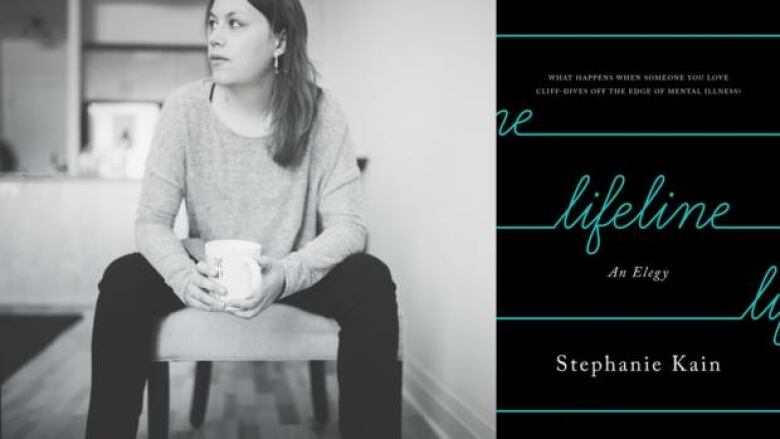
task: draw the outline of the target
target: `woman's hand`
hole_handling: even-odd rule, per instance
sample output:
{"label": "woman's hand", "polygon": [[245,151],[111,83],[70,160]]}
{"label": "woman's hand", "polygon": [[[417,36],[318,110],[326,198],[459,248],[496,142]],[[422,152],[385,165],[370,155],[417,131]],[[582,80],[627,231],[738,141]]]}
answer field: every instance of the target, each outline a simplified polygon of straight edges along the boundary
{"label": "woman's hand", "polygon": [[198,261],[205,261],[207,260],[205,252],[205,241],[199,238],[187,238],[182,240],[182,244],[187,252],[195,259]]}
{"label": "woman's hand", "polygon": [[250,319],[256,316],[275,301],[281,294],[284,290],[285,284],[283,269],[279,260],[268,256],[260,255],[256,259],[262,270],[262,283],[261,290],[253,293],[248,297],[243,299],[233,299],[228,301],[225,311],[246,319]]}
{"label": "woman's hand", "polygon": [[217,270],[200,260],[196,265],[197,272],[192,280],[186,287],[183,295],[185,304],[194,308],[211,312],[225,310],[226,302],[221,298],[227,294],[227,289],[209,277],[216,276]]}

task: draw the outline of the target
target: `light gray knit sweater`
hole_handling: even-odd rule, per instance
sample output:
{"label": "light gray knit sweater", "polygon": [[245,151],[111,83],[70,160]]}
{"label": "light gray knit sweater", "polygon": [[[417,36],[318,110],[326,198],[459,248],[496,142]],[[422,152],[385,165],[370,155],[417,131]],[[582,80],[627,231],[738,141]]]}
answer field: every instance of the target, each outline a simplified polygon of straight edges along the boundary
{"label": "light gray knit sweater", "polygon": [[344,114],[330,92],[324,91],[320,104],[318,118],[302,163],[294,169],[285,169],[275,163],[268,148],[269,137],[245,137],[233,131],[217,118],[209,102],[211,78],[204,78],[178,88],[165,101],[155,130],[144,177],[135,226],[138,251],[147,259],[180,298],[197,269],[173,231],[173,223],[182,201],[186,203],[190,237],[204,239],[244,239],[262,243],[262,253],[281,259],[286,285],[281,298],[312,286],[349,255],[366,250],[367,232],[362,211],[363,198],[360,174]]}

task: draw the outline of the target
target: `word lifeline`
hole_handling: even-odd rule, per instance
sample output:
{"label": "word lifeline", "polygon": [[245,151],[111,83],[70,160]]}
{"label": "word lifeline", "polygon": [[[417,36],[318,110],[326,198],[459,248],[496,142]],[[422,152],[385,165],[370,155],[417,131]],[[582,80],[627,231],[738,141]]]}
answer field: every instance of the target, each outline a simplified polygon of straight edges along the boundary
{"label": "word lifeline", "polygon": [[776,265],[772,265],[767,269],[758,289],[754,299],[741,316],[740,318],[744,320],[748,316],[755,321],[765,317],[771,322],[777,322],[773,338],[773,345],[780,346],[780,316],[780,309],[778,305],[780,298],[780,293],[776,293],[770,300],[765,295],[770,286],[773,282],[777,274],[778,269]]}
{"label": "word lifeline", "polygon": [[731,208],[729,202],[721,202],[711,210],[704,202],[691,203],[687,202],[673,203],[674,192],[670,191],[666,194],[667,201],[662,201],[660,194],[665,183],[665,175],[657,175],[640,206],[629,201],[617,202],[625,186],[626,178],[619,174],[613,178],[607,193],[603,196],[597,191],[593,192],[591,197],[587,196],[591,180],[590,175],[583,175],[578,182],[572,194],[568,205],[563,213],[554,224],[553,228],[570,230],[578,227],[589,232],[586,244],[587,255],[595,255],[601,247],[601,230],[610,228],[621,230],[633,227],[643,230],[654,228],[660,230],[675,226],[679,229],[691,224],[698,230],[709,228],[717,229],[716,220],[728,213]]}

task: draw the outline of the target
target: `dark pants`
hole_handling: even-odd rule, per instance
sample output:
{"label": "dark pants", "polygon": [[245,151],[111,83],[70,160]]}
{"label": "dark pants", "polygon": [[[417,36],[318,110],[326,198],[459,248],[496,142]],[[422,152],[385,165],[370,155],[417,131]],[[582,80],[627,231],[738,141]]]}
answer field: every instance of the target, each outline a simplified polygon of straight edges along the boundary
{"label": "dark pants", "polygon": [[[340,326],[337,371],[339,387],[339,423],[342,437],[346,439],[400,438],[402,364],[397,358],[399,330],[395,286],[388,268],[380,259],[366,253],[358,253],[350,256],[334,268],[315,285],[278,301],[336,320]],[[143,405],[143,392],[150,365],[155,324],[157,320],[185,306],[156,271],[139,252],[119,257],[108,266],[99,285],[92,340],[92,382],[86,435],[88,439],[135,438]],[[254,318],[264,318],[262,312]]]}

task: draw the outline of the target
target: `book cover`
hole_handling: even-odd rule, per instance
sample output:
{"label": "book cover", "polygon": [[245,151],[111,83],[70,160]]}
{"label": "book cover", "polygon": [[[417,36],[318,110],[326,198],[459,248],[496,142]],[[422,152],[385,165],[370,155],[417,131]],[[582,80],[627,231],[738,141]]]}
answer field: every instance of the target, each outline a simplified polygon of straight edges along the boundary
{"label": "book cover", "polygon": [[780,420],[780,402],[774,390],[780,383],[780,311],[777,276],[780,238],[776,151],[780,137],[778,66],[772,61],[780,46],[780,23],[768,10],[745,6],[682,8],[678,4],[655,4],[642,8],[587,5],[572,10],[562,5],[534,6],[499,0],[497,28],[497,291],[498,437],[512,437],[535,426],[544,431],[599,433],[611,438],[633,433],[705,433],[732,426],[751,432]]}

